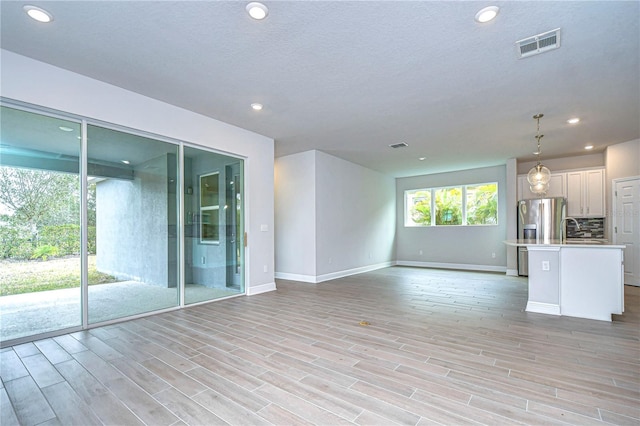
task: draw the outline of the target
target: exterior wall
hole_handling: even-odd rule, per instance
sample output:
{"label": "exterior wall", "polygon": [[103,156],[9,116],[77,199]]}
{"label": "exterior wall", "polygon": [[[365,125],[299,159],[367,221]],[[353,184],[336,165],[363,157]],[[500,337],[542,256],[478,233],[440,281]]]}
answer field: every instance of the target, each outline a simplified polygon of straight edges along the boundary
{"label": "exterior wall", "polygon": [[311,282],[319,282],[364,271],[392,265],[395,259],[395,186],[394,179],[374,171],[318,151],[309,151],[279,158],[276,162],[276,243],[277,277]]}
{"label": "exterior wall", "polygon": [[[276,289],[273,270],[274,263],[274,143],[272,139],[175,106],[146,97],[133,92],[1,49],[0,95],[6,98],[46,107],[111,123],[214,149],[245,158],[245,184],[246,230],[248,234],[246,287],[249,295]],[[264,224],[267,232],[261,232]]]}
{"label": "exterior wall", "polygon": [[[176,287],[175,269],[170,280],[169,259],[169,240],[167,229],[169,211],[166,179],[167,167],[167,157],[163,156],[139,165],[135,170],[133,181],[109,179],[100,182],[96,185],[97,257],[97,270],[113,275],[122,280],[133,280],[165,287]],[[153,166],[159,173],[151,173],[144,171],[147,166]]]}
{"label": "exterior wall", "polygon": [[[509,208],[507,201],[506,166],[498,166],[485,168],[397,179],[397,258],[399,264],[418,266],[428,266],[497,271],[506,272],[507,257],[507,249],[504,243],[507,233],[507,215]],[[451,186],[486,182],[497,182],[499,194],[498,199],[498,226],[454,226],[404,227],[404,190]],[[491,257],[493,253],[497,254],[495,258]]]}

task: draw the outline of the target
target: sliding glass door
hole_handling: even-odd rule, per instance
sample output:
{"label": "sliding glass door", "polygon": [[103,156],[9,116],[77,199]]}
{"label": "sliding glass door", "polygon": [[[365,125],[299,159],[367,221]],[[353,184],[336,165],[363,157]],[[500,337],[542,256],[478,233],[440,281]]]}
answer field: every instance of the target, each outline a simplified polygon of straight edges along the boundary
{"label": "sliding glass door", "polygon": [[79,122],[2,106],[0,113],[0,275],[0,341],[6,341],[82,325],[81,296],[81,234],[80,207],[81,199],[79,167],[80,147],[80,126]]}
{"label": "sliding glass door", "polygon": [[243,273],[244,243],[243,200],[243,160],[192,147],[184,147],[184,168],[185,196],[184,201],[185,219],[184,249],[185,253],[185,305],[244,293]]}
{"label": "sliding glass door", "polygon": [[178,284],[178,145],[94,125],[87,125],[87,136],[89,196],[89,226],[95,226],[95,246],[89,248],[89,264],[95,263],[96,271],[108,275],[109,279],[98,285],[91,285],[88,290],[88,323],[101,322],[173,307],[179,305]]}
{"label": "sliding glass door", "polygon": [[90,327],[94,325],[201,302],[244,294],[244,201],[243,160],[181,143],[54,112],[50,113],[3,101],[0,117],[0,345],[7,345]]}

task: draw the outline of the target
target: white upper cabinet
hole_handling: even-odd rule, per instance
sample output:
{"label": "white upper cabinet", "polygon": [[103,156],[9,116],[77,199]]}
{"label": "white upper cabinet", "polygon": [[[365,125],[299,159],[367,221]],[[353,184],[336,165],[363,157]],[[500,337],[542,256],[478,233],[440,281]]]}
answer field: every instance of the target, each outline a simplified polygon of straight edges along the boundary
{"label": "white upper cabinet", "polygon": [[[552,173],[550,178],[549,189],[547,193],[542,197],[546,198],[561,197],[566,197],[566,173]],[[526,175],[518,176],[518,186],[517,190],[518,200],[540,198],[538,194],[531,192],[529,183],[528,183]]]}
{"label": "white upper cabinet", "polygon": [[589,170],[567,172],[567,215],[575,217],[605,217],[604,169],[593,169]]}
{"label": "white upper cabinet", "polygon": [[[567,215],[574,217],[605,217],[605,208],[604,171],[603,167],[598,169],[578,170],[552,173],[548,192],[542,197],[546,198],[557,197],[565,197],[567,200]],[[527,199],[540,198],[540,196],[531,192],[526,174],[518,176],[517,196],[518,200],[523,199]]]}

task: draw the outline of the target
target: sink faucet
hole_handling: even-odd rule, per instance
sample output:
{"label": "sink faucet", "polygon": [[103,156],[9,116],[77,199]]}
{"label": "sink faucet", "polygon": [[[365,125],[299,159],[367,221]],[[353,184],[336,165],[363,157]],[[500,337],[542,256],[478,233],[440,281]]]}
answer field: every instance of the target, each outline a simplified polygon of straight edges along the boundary
{"label": "sink faucet", "polygon": [[579,223],[575,218],[571,217],[566,217],[561,220],[562,235],[563,235],[562,241],[566,241],[567,238],[565,230],[565,223],[568,219],[574,222],[578,231],[582,230]]}

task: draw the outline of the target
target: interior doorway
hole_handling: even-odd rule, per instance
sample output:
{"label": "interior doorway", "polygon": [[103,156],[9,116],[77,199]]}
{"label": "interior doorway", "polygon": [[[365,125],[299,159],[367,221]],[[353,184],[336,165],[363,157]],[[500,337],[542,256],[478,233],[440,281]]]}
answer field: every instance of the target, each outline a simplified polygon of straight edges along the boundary
{"label": "interior doorway", "polygon": [[614,244],[622,244],[626,245],[624,252],[624,283],[628,285],[640,286],[640,177],[617,179],[613,180],[614,192],[613,237]]}

